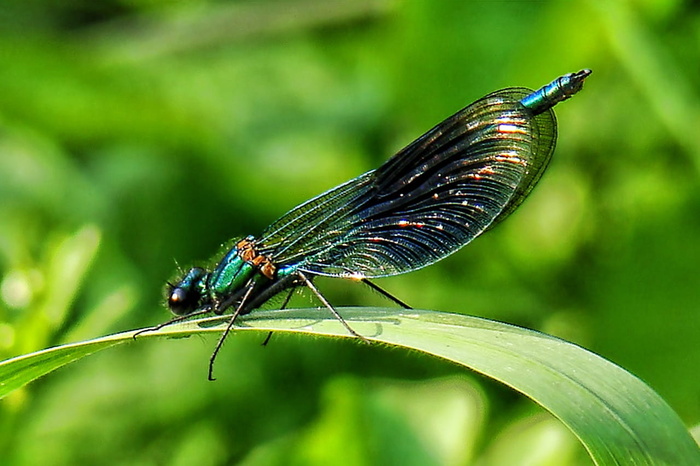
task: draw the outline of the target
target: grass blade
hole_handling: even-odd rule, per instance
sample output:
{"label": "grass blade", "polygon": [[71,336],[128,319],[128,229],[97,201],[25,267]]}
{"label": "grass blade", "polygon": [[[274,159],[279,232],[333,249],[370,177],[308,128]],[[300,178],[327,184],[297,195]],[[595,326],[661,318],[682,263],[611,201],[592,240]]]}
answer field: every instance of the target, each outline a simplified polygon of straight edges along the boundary
{"label": "grass blade", "polygon": [[[339,311],[356,331],[371,340],[420,351],[453,361],[501,382],[528,396],[562,421],[581,441],[597,464],[680,465],[700,465],[700,449],[672,409],[652,390],[637,378],[610,362],[578,346],[544,334],[498,322],[467,316],[427,311],[365,308],[344,308]],[[95,352],[133,339],[136,330],[74,344],[65,345],[0,362],[0,397],[57,368]],[[280,331],[351,338],[341,324],[322,310],[305,309],[277,311],[257,311],[237,321],[237,331]],[[158,331],[143,333],[138,339],[185,336],[213,332],[220,333],[226,324],[226,317],[213,317],[175,324]]]}

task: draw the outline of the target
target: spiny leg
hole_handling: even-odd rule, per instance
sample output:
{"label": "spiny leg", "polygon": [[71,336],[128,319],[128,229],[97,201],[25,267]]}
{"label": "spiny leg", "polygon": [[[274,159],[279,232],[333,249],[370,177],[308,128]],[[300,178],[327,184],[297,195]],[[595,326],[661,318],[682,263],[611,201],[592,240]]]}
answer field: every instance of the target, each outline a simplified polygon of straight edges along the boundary
{"label": "spiny leg", "polygon": [[408,305],[385,290],[367,279],[368,278],[362,278],[361,281],[363,283],[382,295],[388,299],[394,302],[405,309],[412,309],[412,307]]}
{"label": "spiny leg", "polygon": [[[288,294],[280,308],[280,310],[286,309],[287,306],[295,290],[295,288],[290,288],[290,290]],[[269,342],[272,336],[273,332],[271,331],[270,331],[263,342],[261,346],[266,346]]]}
{"label": "spiny leg", "polygon": [[210,381],[216,380],[213,376],[213,368],[215,360],[225,340],[232,328],[236,319],[243,308],[254,287],[254,283],[251,281],[240,303],[233,314],[225,330],[221,336],[210,358],[209,364],[208,379]]}
{"label": "spiny leg", "polygon": [[290,288],[290,290],[288,294],[280,308],[282,310],[286,309],[286,308],[290,301],[293,294],[296,290],[295,288]]}
{"label": "spiny leg", "polygon": [[175,323],[183,321],[188,320],[194,317],[210,313],[211,309],[207,307],[207,308],[196,312],[181,316],[176,317],[168,321],[155,326],[143,329],[137,332],[133,336],[134,341],[138,336],[144,333],[157,331],[165,327]]}
{"label": "spiny leg", "polygon": [[261,346],[267,346],[273,334],[273,332],[271,331],[269,331],[268,334],[265,339],[261,344]]}
{"label": "spiny leg", "polygon": [[364,337],[353,330],[342,317],[325,298],[320,292],[306,276],[302,272],[298,271],[296,273],[302,280],[305,284],[317,297],[331,312],[343,325],[347,329],[349,333],[358,338],[370,344],[370,341]]}

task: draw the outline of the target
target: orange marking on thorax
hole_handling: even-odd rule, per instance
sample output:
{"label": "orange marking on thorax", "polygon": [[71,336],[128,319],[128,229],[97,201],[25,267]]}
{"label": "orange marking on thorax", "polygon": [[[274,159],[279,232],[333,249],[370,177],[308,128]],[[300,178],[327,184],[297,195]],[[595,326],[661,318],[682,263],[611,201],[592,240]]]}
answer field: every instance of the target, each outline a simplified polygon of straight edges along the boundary
{"label": "orange marking on thorax", "polygon": [[238,256],[247,263],[257,269],[266,277],[270,279],[274,278],[274,275],[276,271],[276,267],[268,257],[257,253],[255,250],[253,242],[247,239],[243,239],[236,244],[238,251]]}

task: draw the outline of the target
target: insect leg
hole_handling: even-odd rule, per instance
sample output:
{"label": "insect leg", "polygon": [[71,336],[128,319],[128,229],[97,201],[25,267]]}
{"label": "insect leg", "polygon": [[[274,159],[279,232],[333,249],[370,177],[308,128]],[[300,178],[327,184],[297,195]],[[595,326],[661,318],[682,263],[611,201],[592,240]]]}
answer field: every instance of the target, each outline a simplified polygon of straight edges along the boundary
{"label": "insect leg", "polygon": [[296,275],[301,278],[304,283],[331,312],[343,325],[347,329],[349,333],[358,338],[368,343],[370,342],[364,337],[353,330],[342,317],[325,298],[320,292],[306,276],[300,271],[296,271]]}
{"label": "insect leg", "polygon": [[[295,288],[290,288],[289,292],[286,297],[280,308],[281,310],[286,309],[287,306],[295,290]],[[274,332],[270,331],[261,345],[262,346],[266,346],[269,342]]]}
{"label": "insect leg", "polygon": [[394,302],[405,309],[412,309],[411,307],[382,288],[370,281],[366,278],[361,278],[361,282],[368,286],[388,299]]}
{"label": "insect leg", "polygon": [[140,330],[133,335],[134,340],[140,335],[144,333],[157,331],[165,327],[175,323],[183,321],[188,320],[194,317],[210,313],[211,309],[208,307],[204,309],[196,312],[181,316],[175,317],[168,321],[152,327],[150,327]]}
{"label": "insect leg", "polygon": [[255,286],[255,282],[250,281],[239,305],[237,306],[235,311],[232,315],[227,327],[221,336],[209,360],[208,381],[214,381],[213,372],[213,368],[215,360],[225,340],[232,328],[236,319],[239,315]]}
{"label": "insect leg", "polygon": [[295,288],[290,288],[290,290],[288,294],[280,308],[281,310],[286,309],[287,306],[295,290]]}
{"label": "insect leg", "polygon": [[248,314],[251,310],[256,309],[266,303],[267,301],[281,292],[291,287],[294,288],[303,284],[294,273],[277,280],[272,281],[258,289],[255,294],[248,303],[246,303],[245,307],[241,312],[241,314]]}

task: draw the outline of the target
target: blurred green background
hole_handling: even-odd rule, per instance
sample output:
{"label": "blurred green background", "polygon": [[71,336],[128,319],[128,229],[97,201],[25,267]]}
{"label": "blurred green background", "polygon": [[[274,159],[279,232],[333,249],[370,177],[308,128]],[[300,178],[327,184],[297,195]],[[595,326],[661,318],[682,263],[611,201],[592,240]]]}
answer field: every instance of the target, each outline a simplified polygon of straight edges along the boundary
{"label": "blurred green background", "polygon": [[[505,223],[439,264],[411,274],[380,280],[379,284],[414,307],[483,316],[545,331],[587,347],[633,372],[661,394],[690,427],[700,422],[700,272],[700,191],[697,184],[700,165],[700,5],[680,0],[484,1],[378,0],[229,1],[91,0],[4,0],[0,9],[0,355],[2,359],[61,343],[159,323],[170,317],[162,303],[164,282],[183,268],[215,256],[224,241],[255,233],[302,201],[376,166],[442,119],[484,94],[506,86],[538,87],[567,72],[594,69],[582,93],[557,107],[560,137],[551,167],[528,201]],[[261,335],[239,334],[228,339],[218,361],[216,383],[206,381],[207,363],[215,338],[138,342],[98,354],[32,384],[0,402],[1,464],[495,464],[587,464],[586,454],[560,424],[523,397],[477,375],[415,353],[348,342],[278,335],[264,348]],[[335,305],[388,305],[365,287],[341,280],[319,280],[318,285]],[[308,294],[297,299],[294,306],[317,306]]]}

